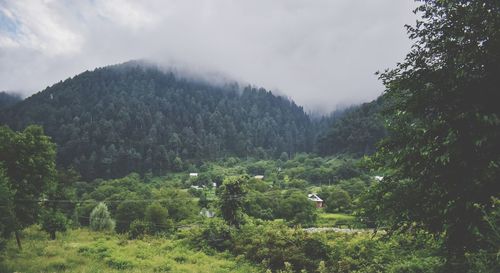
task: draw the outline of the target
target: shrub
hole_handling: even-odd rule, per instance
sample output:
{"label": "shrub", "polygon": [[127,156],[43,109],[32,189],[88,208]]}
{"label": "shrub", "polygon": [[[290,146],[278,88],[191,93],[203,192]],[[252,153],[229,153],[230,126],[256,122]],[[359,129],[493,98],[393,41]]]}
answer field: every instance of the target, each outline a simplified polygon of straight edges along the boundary
{"label": "shrub", "polygon": [[131,223],[137,219],[141,219],[144,217],[144,213],[145,207],[144,202],[130,201],[123,201],[118,205],[116,213],[116,222],[117,220],[116,229],[117,233],[123,233],[128,231]]}
{"label": "shrub", "polygon": [[145,219],[150,227],[149,231],[153,234],[163,233],[172,231],[173,227],[173,221],[167,217],[169,217],[168,210],[159,203],[155,202],[150,205],[146,208]]}
{"label": "shrub", "polygon": [[326,206],[325,210],[328,212],[344,212],[351,207],[351,198],[348,192],[335,186],[330,187],[325,187],[321,189],[320,195],[324,200]]}
{"label": "shrub", "polygon": [[212,218],[205,221],[202,226],[197,232],[193,238],[196,245],[201,248],[208,247],[221,251],[227,250],[231,248],[232,242],[232,228],[223,220],[219,218]]}
{"label": "shrub", "polygon": [[44,211],[41,217],[41,225],[42,229],[50,234],[51,241],[56,239],[56,231],[62,231],[60,232],[66,231],[68,223],[68,221],[64,214],[58,211],[50,210],[46,210],[48,211]]}
{"label": "shrub", "polygon": [[114,257],[110,257],[106,259],[106,262],[109,267],[120,270],[128,269],[133,267],[133,263],[125,259],[121,258]]}
{"label": "shrub", "polygon": [[150,233],[150,227],[148,223],[142,220],[137,220],[133,221],[130,225],[129,232],[128,232],[130,240],[131,239],[138,239],[143,238],[146,234]]}
{"label": "shrub", "polygon": [[95,231],[110,231],[114,230],[115,226],[115,222],[111,218],[110,214],[107,207],[104,203],[101,202],[94,208],[90,215],[90,228]]}

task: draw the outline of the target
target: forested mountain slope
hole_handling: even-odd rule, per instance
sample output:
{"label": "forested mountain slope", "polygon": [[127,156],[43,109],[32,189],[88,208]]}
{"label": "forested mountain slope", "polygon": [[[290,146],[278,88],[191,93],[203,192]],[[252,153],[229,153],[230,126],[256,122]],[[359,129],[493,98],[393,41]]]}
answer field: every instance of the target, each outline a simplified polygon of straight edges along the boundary
{"label": "forested mountain slope", "polygon": [[21,101],[22,99],[20,95],[3,91],[1,91],[0,94],[0,110],[7,107],[11,106]]}
{"label": "forested mountain slope", "polygon": [[235,84],[219,86],[181,76],[176,73],[165,71],[153,66],[135,62],[88,71],[47,88],[4,111],[0,116],[1,122],[17,130],[21,129],[30,124],[40,124],[58,145],[58,163],[63,167],[73,166],[86,178],[123,176],[133,171],[144,173],[150,171],[160,175],[164,170],[185,168],[187,162],[205,159],[213,159],[224,156],[278,156],[282,153],[308,152],[312,150],[315,134],[312,123],[302,108],[286,98],[273,95],[270,91],[248,87],[241,89]]}
{"label": "forested mountain slope", "polygon": [[371,102],[356,106],[347,109],[338,117],[334,119],[330,128],[322,133],[320,130],[316,146],[317,152],[322,155],[345,154],[349,154],[357,156],[373,153],[376,147],[376,143],[384,137],[386,133],[381,116],[381,112],[384,106],[385,101],[382,96]]}

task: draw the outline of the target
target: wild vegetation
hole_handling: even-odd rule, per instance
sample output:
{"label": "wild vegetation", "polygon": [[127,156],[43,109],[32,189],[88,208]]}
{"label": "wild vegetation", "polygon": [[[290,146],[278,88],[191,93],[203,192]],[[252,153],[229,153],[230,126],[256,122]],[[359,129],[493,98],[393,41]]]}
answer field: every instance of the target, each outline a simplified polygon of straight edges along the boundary
{"label": "wild vegetation", "polygon": [[[7,108],[3,117],[17,132],[3,125],[0,129],[0,272],[358,272],[447,272],[500,272],[500,191],[497,185],[500,177],[500,110],[495,103],[500,67],[500,1],[423,1],[417,11],[423,18],[407,31],[415,42],[404,62],[380,75],[387,89],[382,98],[327,120],[313,121],[294,103],[263,90],[247,88],[238,93],[235,87],[215,87],[209,84],[186,80],[160,70],[131,64],[100,69],[57,84],[25,101]],[[310,200],[307,194],[317,194],[322,200],[321,204]],[[371,148],[379,137],[384,137],[373,155]],[[330,122],[331,130],[316,131]]]}

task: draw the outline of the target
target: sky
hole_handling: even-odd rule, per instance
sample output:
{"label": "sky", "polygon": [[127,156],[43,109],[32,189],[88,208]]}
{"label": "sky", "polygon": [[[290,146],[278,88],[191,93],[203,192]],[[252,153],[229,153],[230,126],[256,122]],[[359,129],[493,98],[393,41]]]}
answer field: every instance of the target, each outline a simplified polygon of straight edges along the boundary
{"label": "sky", "polygon": [[411,45],[404,24],[414,24],[417,17],[411,12],[417,4],[411,0],[250,0],[142,0],[0,0],[0,90],[21,92],[23,96],[28,96],[57,82],[94,68],[139,59],[152,61],[165,66],[181,67],[200,73],[219,73],[242,83],[255,85],[289,97],[310,111],[330,111],[343,106],[372,100],[381,94],[385,88],[373,73],[392,67],[403,60]]}

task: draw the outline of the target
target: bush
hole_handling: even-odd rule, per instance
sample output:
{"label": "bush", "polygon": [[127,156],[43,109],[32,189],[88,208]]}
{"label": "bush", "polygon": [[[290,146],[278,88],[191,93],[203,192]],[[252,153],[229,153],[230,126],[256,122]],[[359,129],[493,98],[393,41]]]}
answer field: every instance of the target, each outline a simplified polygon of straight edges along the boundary
{"label": "bush", "polygon": [[144,237],[145,235],[150,233],[150,227],[148,223],[142,220],[137,220],[133,221],[130,225],[129,232],[128,230],[129,238],[132,239],[140,239]]}
{"label": "bush", "polygon": [[351,198],[348,192],[339,188],[335,186],[330,187],[323,187],[319,195],[324,201],[326,206],[325,210],[328,212],[347,212],[351,205]]}
{"label": "bush", "polygon": [[173,227],[173,221],[167,217],[169,217],[168,211],[166,208],[162,207],[160,203],[156,202],[150,205],[146,208],[145,219],[148,224],[150,228],[149,230],[152,234],[156,234],[168,232],[172,231]]}
{"label": "bush", "polygon": [[274,272],[282,269],[287,270],[284,264],[288,263],[297,273],[304,268],[308,272],[314,272],[321,260],[327,260],[328,256],[331,251],[326,241],[311,234],[306,233],[300,228],[289,228],[282,222],[256,221],[256,223],[250,223],[243,226],[233,237],[233,252],[237,255],[244,255],[247,259],[257,263],[261,263]]}
{"label": "bush", "polygon": [[309,226],[313,225],[316,221],[317,217],[317,212],[314,204],[309,200],[304,192],[300,191],[287,191],[279,202],[278,207],[276,214],[277,216],[286,220],[292,225],[296,225]]}
{"label": "bush", "polygon": [[118,205],[116,213],[116,218],[117,222],[116,227],[116,231],[119,233],[123,233],[129,230],[130,225],[134,220],[141,219],[144,217],[145,206],[144,202],[130,201],[123,201]]}
{"label": "bush", "polygon": [[64,214],[58,211],[51,210],[47,210],[42,213],[41,220],[41,225],[42,229],[50,234],[51,241],[56,239],[56,232],[59,231],[63,232],[66,231],[68,223],[68,219],[66,218]]}
{"label": "bush", "polygon": [[219,218],[212,218],[205,221],[199,230],[196,230],[193,240],[196,245],[201,248],[205,248],[207,247],[215,249],[219,251],[227,250],[231,248],[232,242],[233,228],[228,225],[225,221]]}
{"label": "bush", "polygon": [[120,270],[128,269],[133,267],[133,263],[127,260],[122,258],[110,257],[106,259],[106,262],[109,267]]}
{"label": "bush", "polygon": [[111,218],[110,214],[107,207],[104,203],[101,202],[94,208],[90,215],[90,228],[95,231],[110,231],[114,230],[115,226],[115,222]]}

